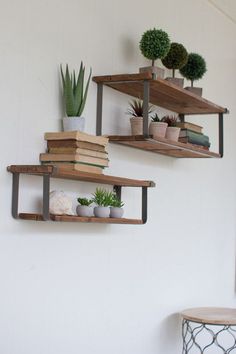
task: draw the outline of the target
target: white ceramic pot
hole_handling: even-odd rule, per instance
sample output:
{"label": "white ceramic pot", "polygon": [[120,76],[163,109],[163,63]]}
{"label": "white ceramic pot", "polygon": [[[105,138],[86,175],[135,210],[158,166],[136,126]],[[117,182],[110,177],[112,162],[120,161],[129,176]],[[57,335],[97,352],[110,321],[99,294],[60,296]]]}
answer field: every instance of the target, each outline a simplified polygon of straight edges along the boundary
{"label": "white ceramic pot", "polygon": [[94,208],[92,206],[78,205],[76,208],[76,212],[78,216],[85,217],[92,217],[94,215],[93,210]]}
{"label": "white ceramic pot", "polygon": [[180,132],[180,128],[178,127],[167,127],[166,134],[166,139],[168,139],[174,141],[178,141]]}
{"label": "white ceramic pot", "polygon": [[153,136],[153,139],[160,137],[163,138],[165,137],[168,124],[164,122],[151,122],[149,126],[149,134]]}
{"label": "white ceramic pot", "polygon": [[110,207],[110,217],[113,218],[122,218],[122,217],[124,213],[124,209],[119,207]]}
{"label": "white ceramic pot", "polygon": [[130,118],[131,128],[131,134],[134,135],[142,135],[143,133],[143,117],[132,117]]}
{"label": "white ceramic pot", "polygon": [[94,214],[96,217],[103,218],[108,218],[110,215],[110,208],[108,207],[96,206],[94,209]]}
{"label": "white ceramic pot", "polygon": [[83,117],[64,117],[63,120],[63,130],[66,131],[78,131],[78,130],[83,132],[85,127],[85,118]]}

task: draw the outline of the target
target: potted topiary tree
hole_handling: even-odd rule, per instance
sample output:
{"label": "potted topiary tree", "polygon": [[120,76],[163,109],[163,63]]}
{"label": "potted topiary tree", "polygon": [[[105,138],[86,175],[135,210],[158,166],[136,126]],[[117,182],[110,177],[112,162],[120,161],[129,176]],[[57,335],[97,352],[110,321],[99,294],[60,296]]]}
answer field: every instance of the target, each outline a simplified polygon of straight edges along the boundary
{"label": "potted topiary tree", "polygon": [[188,53],[184,46],[182,44],[173,42],[171,45],[170,49],[166,56],[162,59],[162,62],[165,67],[169,69],[172,69],[172,77],[170,78],[166,78],[166,80],[170,81],[175,84],[181,87],[183,87],[184,81],[184,79],[175,77],[175,70],[177,69],[181,69],[187,63],[188,59]]}
{"label": "potted topiary tree", "polygon": [[112,204],[113,198],[113,193],[101,188],[96,188],[96,190],[94,194],[93,195],[93,202],[97,205],[94,209],[94,214],[95,216],[100,218],[102,217],[106,218],[110,216],[110,205]]}
{"label": "potted topiary tree", "polygon": [[84,131],[85,122],[85,118],[81,116],[83,112],[85,105],[87,97],[88,89],[91,76],[91,68],[90,72],[85,89],[84,88],[84,81],[85,67],[83,66],[83,62],[81,62],[80,69],[77,77],[74,70],[72,75],[69,70],[68,65],[66,65],[66,70],[64,74],[61,65],[61,74],[63,89],[63,94],[66,114],[67,116],[63,118],[63,131],[70,131],[77,130]]}
{"label": "potted topiary tree", "polygon": [[[133,99],[130,103],[129,101],[130,109],[129,107],[126,113],[130,115],[131,130],[131,134],[134,135],[142,135],[143,133],[143,101],[139,99]],[[153,106],[149,105],[149,115],[152,111],[152,107]]]}
{"label": "potted topiary tree", "polygon": [[110,209],[110,217],[113,218],[122,218],[124,212],[123,205],[124,207],[124,202],[123,202],[118,198],[116,194],[113,193],[112,202],[111,200]]}
{"label": "potted topiary tree", "polygon": [[162,118],[162,121],[168,124],[168,126],[166,132],[166,139],[174,141],[178,141],[180,132],[180,128],[178,127],[177,126],[177,117],[173,116],[172,116],[167,115]]}
{"label": "potted topiary tree", "polygon": [[165,122],[161,121],[161,120],[156,112],[152,117],[151,115],[151,121],[149,127],[149,133],[153,138],[153,139],[161,137],[162,138],[164,138],[165,137],[168,124]]}
{"label": "potted topiary tree", "polygon": [[140,68],[140,72],[148,71],[152,73],[154,80],[158,77],[164,78],[164,70],[155,66],[155,60],[164,58],[167,54],[170,48],[170,40],[168,35],[164,30],[154,28],[144,32],[141,38],[139,46],[142,53],[146,58],[152,60],[152,66]]}
{"label": "potted topiary tree", "polygon": [[93,201],[92,199],[84,198],[78,198],[77,200],[79,203],[79,205],[77,205],[76,210],[77,215],[83,217],[92,217],[93,215],[93,207],[90,205],[94,202]]}
{"label": "potted topiary tree", "polygon": [[188,87],[184,88],[200,96],[202,95],[202,88],[193,87],[193,81],[201,79],[207,70],[206,66],[206,62],[202,56],[196,53],[190,53],[188,57],[188,60],[185,66],[183,66],[180,70],[181,75],[186,78],[186,79],[191,80],[191,87]]}

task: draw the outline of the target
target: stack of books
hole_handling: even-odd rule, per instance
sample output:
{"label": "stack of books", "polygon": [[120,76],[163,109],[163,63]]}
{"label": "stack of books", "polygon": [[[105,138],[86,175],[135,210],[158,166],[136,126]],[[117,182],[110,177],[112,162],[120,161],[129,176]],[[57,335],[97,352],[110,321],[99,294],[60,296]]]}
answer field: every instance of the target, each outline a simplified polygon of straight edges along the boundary
{"label": "stack of books", "polygon": [[55,132],[45,133],[44,137],[47,142],[47,153],[40,153],[40,162],[43,164],[51,164],[59,166],[61,169],[81,171],[91,173],[102,174],[105,167],[108,167],[109,160],[107,150],[106,150],[108,143],[108,138],[100,136],[96,136],[77,131],[69,131],[67,132]]}
{"label": "stack of books", "polygon": [[202,132],[203,128],[200,126],[192,123],[186,122],[179,122],[178,121],[177,126],[181,128],[179,137],[179,141],[183,143],[186,143],[209,150],[210,146],[209,136],[203,134]]}

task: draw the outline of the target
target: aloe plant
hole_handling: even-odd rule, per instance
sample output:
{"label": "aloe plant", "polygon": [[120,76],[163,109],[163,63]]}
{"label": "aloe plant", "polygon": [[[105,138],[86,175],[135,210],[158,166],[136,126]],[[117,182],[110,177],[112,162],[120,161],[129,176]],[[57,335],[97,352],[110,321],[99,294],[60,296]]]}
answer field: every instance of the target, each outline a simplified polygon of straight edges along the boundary
{"label": "aloe plant", "polygon": [[90,68],[90,73],[84,90],[84,80],[85,68],[82,61],[81,62],[80,68],[77,78],[76,75],[75,70],[73,70],[73,73],[70,73],[68,65],[66,65],[66,70],[64,74],[63,71],[62,66],[60,67],[61,71],[61,75],[62,81],[65,106],[67,116],[70,117],[81,116],[85,106],[90,81],[92,72]]}

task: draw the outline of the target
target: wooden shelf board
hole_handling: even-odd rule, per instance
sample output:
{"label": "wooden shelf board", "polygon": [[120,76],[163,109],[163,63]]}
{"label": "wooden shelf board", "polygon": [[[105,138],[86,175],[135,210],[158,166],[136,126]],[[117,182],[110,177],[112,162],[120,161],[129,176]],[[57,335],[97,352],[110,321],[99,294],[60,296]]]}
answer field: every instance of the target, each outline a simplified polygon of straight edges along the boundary
{"label": "wooden shelf board", "polygon": [[102,83],[118,91],[137,98],[143,98],[143,80],[150,80],[150,103],[164,108],[180,114],[204,114],[227,113],[227,109],[213,103],[168,81],[159,78],[152,81],[150,73],[142,73],[140,74],[114,75],[100,76],[94,77],[93,80],[98,83]]}
{"label": "wooden shelf board", "polygon": [[[50,218],[51,221],[62,222],[70,222],[91,223],[97,223],[116,224],[143,224],[143,221],[140,219],[115,218],[109,218],[83,217],[67,215],[51,215]],[[43,221],[43,218],[41,214],[33,213],[20,213],[19,216],[20,219],[38,221]]]}
{"label": "wooden shelf board", "polygon": [[27,174],[40,175],[49,174],[52,178],[57,178],[90,182],[102,184],[115,185],[131,187],[155,187],[155,183],[153,181],[139,180],[119,177],[100,174],[89,173],[81,172],[73,170],[66,170],[57,166],[49,165],[12,165],[7,167],[7,171],[14,173],[20,173]]}
{"label": "wooden shelf board", "polygon": [[163,138],[159,138],[156,140],[149,138],[145,138],[142,136],[109,136],[109,140],[110,142],[128,146],[131,147],[153,152],[173,157],[186,158],[221,158],[220,154],[213,152],[187,144],[179,142],[174,142]]}

